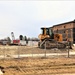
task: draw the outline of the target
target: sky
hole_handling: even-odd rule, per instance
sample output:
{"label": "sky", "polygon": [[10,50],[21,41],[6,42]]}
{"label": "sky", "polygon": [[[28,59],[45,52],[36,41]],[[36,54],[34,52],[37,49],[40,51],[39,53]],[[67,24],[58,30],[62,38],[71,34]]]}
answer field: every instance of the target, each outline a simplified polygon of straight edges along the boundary
{"label": "sky", "polygon": [[37,37],[38,39],[38,36],[41,32],[40,28],[43,27],[50,27],[54,25],[70,21],[73,21],[75,18],[75,1],[71,0],[70,1],[68,0],[60,0],[62,1],[56,0],[46,0],[48,1],[44,0],[27,0],[29,1],[25,0],[15,0],[17,1],[13,0],[15,1],[9,0],[11,1],[7,0],[6,1],[4,0],[2,1],[0,1],[0,39],[8,37],[12,38],[11,36],[11,32],[14,32],[15,38],[19,38],[19,35],[21,35],[29,37]]}

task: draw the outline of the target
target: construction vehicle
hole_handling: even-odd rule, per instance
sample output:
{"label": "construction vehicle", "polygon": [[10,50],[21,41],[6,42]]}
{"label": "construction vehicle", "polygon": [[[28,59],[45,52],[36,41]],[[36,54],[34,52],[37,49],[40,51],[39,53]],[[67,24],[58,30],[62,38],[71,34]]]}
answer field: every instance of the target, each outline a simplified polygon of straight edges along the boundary
{"label": "construction vehicle", "polygon": [[14,33],[12,32],[11,31],[12,41],[10,45],[19,45],[20,41],[21,40],[15,39]]}
{"label": "construction vehicle", "polygon": [[68,41],[63,42],[63,39],[62,34],[56,33],[54,35],[52,28],[47,28],[43,27],[42,29],[41,27],[42,32],[43,33],[38,36],[40,40],[39,44],[38,42],[38,47],[43,48],[50,48],[48,49],[53,48],[66,48],[67,42]]}

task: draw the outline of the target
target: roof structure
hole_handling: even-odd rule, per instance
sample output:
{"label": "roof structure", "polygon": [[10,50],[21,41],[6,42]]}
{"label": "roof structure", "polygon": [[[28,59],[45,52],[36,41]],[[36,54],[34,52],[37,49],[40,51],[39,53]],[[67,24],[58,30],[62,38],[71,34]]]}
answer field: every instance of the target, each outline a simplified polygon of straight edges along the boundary
{"label": "roof structure", "polygon": [[53,27],[65,24],[71,23],[75,23],[75,20],[74,20],[72,21],[71,21],[59,24],[53,25]]}

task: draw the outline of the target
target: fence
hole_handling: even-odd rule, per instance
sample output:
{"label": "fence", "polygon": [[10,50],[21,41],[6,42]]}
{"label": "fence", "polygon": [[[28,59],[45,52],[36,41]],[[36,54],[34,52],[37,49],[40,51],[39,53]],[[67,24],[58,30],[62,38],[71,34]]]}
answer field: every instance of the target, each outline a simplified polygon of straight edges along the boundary
{"label": "fence", "polygon": [[[46,49],[46,46],[45,49],[42,49],[38,48],[38,42],[32,41],[30,41],[27,46],[0,46],[0,59],[13,58],[17,58],[30,57],[59,57],[64,56],[62,57],[66,56],[64,57],[70,57],[75,55],[75,54],[74,50],[68,49],[69,48],[65,49],[61,49],[61,50],[56,48],[52,49]],[[45,43],[45,45],[46,45],[46,44]]]}

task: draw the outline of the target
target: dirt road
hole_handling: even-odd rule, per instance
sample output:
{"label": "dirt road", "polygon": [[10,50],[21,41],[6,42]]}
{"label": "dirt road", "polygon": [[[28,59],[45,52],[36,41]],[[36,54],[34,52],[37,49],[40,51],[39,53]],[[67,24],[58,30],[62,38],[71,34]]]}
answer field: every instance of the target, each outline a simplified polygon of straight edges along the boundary
{"label": "dirt road", "polygon": [[[45,54],[25,54],[13,55],[5,54],[7,55],[0,55],[0,58],[8,58],[9,57],[16,58],[29,57],[54,57],[58,56],[56,57],[61,56],[68,56],[68,53],[45,53],[47,54],[43,53]],[[75,52],[69,52],[69,54],[70,56],[75,55]]]}

